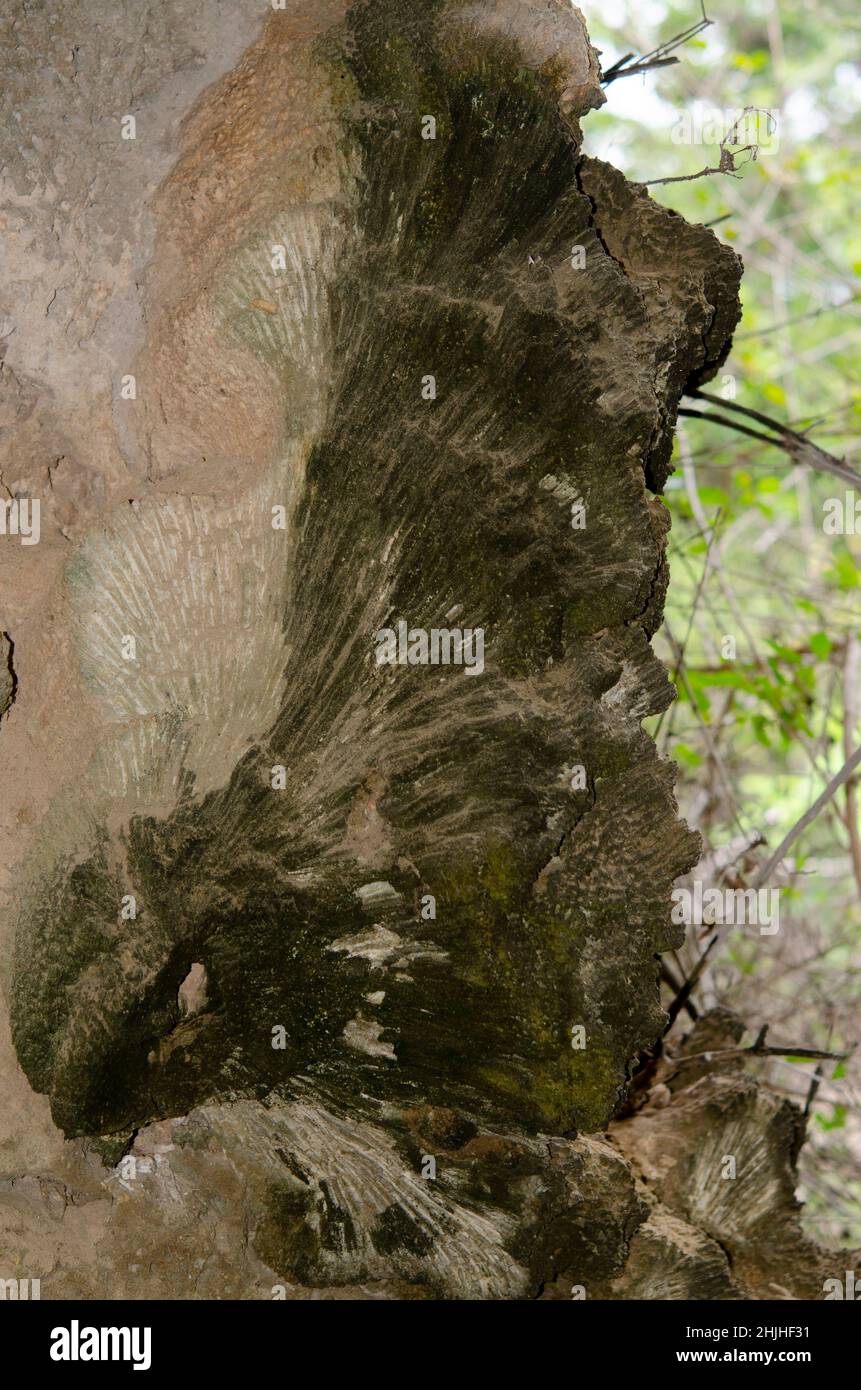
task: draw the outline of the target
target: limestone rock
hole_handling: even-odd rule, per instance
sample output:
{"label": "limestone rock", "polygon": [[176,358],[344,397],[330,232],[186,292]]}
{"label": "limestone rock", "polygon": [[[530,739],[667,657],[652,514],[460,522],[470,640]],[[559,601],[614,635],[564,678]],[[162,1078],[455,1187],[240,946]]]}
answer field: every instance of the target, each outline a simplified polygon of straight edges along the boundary
{"label": "limestone rock", "polygon": [[[12,252],[0,283],[3,337],[1,475],[9,495],[43,502],[40,544],[0,543],[17,682],[0,746],[13,791],[4,791],[3,982],[12,1028],[0,1041],[10,1100],[0,1133],[6,1249],[57,1297],[556,1297],[583,1286],[590,1297],[734,1296],[778,1277],[757,1249],[773,1204],[786,1203],[791,1120],[742,1080],[685,1095],[629,1121],[638,1143],[601,1137],[624,1092],[632,1059],[659,1035],[658,955],[679,941],[670,922],[670,887],[698,858],[697,838],[678,820],[671,767],[640,727],[673,693],[649,642],[662,618],[668,516],[660,501],[680,393],[718,369],[738,314],[739,259],[703,227],[689,227],[608,166],[582,157],[579,119],[602,101],[597,60],[577,10],[553,3],[297,0],[262,20],[257,3],[72,3],[7,15],[4,84]],[[785,1163],[734,1238],[733,1273],[720,1253],[729,1217],[694,1163],[663,1173],[657,1206],[644,1180],[659,1125],[689,1144],[700,1114],[713,1126],[712,1156],[727,1125],[757,1125]]]}

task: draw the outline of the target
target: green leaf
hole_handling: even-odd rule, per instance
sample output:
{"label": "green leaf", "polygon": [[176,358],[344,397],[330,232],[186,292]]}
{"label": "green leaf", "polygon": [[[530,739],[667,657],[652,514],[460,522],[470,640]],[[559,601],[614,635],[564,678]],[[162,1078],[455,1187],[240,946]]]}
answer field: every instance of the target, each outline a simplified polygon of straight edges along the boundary
{"label": "green leaf", "polygon": [[[802,659],[800,654],[792,650],[773,640],[769,639],[769,644],[778,656],[786,663],[792,665],[799,665]],[[779,674],[775,671],[775,675]]]}
{"label": "green leaf", "polygon": [[858,586],[861,576],[847,550],[840,550],[835,553],[833,568],[826,573],[826,577],[836,583],[841,591],[846,592]]}
{"label": "green leaf", "polygon": [[688,745],[683,743],[676,743],[673,747],[673,756],[686,767],[693,768],[699,767],[703,761],[702,755]]}
{"label": "green leaf", "polygon": [[701,500],[705,505],[712,506],[719,506],[724,507],[729,505],[730,501],[729,494],[721,488],[710,486],[699,487],[699,495]]}
{"label": "green leaf", "polygon": [[822,1113],[817,1112],[816,1119],[820,1126],[826,1130],[830,1130],[839,1129],[845,1127],[847,1111],[846,1107],[836,1103],[833,1107],[833,1115],[831,1119],[827,1119]]}

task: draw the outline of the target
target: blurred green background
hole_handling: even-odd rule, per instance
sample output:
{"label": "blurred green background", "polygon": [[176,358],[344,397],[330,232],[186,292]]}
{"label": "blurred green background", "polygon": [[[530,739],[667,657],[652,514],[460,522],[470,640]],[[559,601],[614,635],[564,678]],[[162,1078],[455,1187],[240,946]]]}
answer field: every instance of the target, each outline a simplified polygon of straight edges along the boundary
{"label": "blurred green background", "polygon": [[[718,164],[720,134],[744,108],[757,108],[761,147],[738,157],[738,177],[719,174],[652,187],[652,196],[695,222],[707,223],[744,258],[743,315],[729,360],[707,390],[803,430],[821,447],[861,471],[861,245],[858,162],[861,151],[861,11],[847,0],[747,0],[744,6],[713,0],[705,8],[712,25],[677,50],[678,64],[609,82],[606,106],[583,120],[585,153],[607,159],[639,183],[690,173]],[[825,533],[827,499],[846,501],[847,483],[801,466],[770,445],[698,418],[681,419],[666,500],[672,514],[668,619],[655,644],[673,673],[680,700],[664,718],[648,722],[661,748],[681,765],[678,794],[682,812],[703,833],[708,853],[729,846],[730,864],[707,881],[742,887],[861,742],[861,535]],[[770,1043],[842,1050],[861,1040],[861,856],[855,786],[843,787],[796,843],[772,883],[780,886],[780,933],[763,937],[753,928],[723,928],[695,996],[699,1009],[721,1004],[737,1011],[748,1025],[747,1042],[767,1022]],[[751,1067],[809,1111],[809,1137],[800,1166],[807,1228],[827,1245],[861,1242],[861,1051],[846,1062],[825,1062],[812,1089],[817,1064],[784,1058],[751,1061]],[[604,72],[626,53],[647,54],[700,19],[699,0],[687,5],[654,0],[580,0],[593,44],[601,50]],[[696,930],[670,967],[678,980],[689,974],[711,932]]]}

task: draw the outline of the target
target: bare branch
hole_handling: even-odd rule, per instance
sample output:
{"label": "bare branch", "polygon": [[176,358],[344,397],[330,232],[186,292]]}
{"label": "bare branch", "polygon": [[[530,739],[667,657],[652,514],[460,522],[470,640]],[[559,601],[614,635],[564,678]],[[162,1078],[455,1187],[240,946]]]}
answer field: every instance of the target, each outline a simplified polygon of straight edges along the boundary
{"label": "bare branch", "polygon": [[[852,743],[861,710],[861,700],[859,696],[859,670],[861,666],[861,645],[853,631],[847,635],[843,677],[843,692],[844,714],[843,731],[844,757],[848,759],[851,754]],[[856,779],[852,777],[846,782],[846,816],[852,866],[858,892],[861,897],[861,834],[859,830]]]}
{"label": "bare branch", "polygon": [[[757,143],[750,143],[737,148],[739,124],[752,112],[759,112],[763,108],[745,107],[731,128],[720,142],[719,163],[715,166],[706,166],[701,170],[692,174],[671,176],[644,182],[641,186],[648,187],[678,182],[695,180],[713,174],[722,174],[736,178],[740,177],[736,161],[746,153],[749,157],[742,166],[757,159],[759,148]],[[769,111],[764,111],[769,123],[774,119]],[[769,135],[772,128],[769,124]]]}
{"label": "bare branch", "polygon": [[680,59],[669,56],[676,49],[708,28],[713,22],[706,15],[703,0],[701,0],[701,19],[673,38],[640,58],[636,58],[635,53],[628,53],[609,68],[602,78],[602,85],[606,86],[619,78],[646,72],[652,69],[677,63]]}
{"label": "bare branch", "polygon": [[752,1046],[708,1051],[672,1059],[672,1065],[675,1069],[698,1062],[711,1062],[740,1056],[773,1057],[793,1056],[809,1060],[844,1060],[851,1056],[853,1049],[845,1052],[838,1052],[794,1046],[768,1046],[765,1041],[768,1031],[768,1025],[763,1025]]}
{"label": "bare branch", "polygon": [[766,883],[791,846],[808,826],[814,821],[825,806],[831,801],[835,794],[852,776],[856,769],[861,763],[861,746],[859,746],[804,815],[800,818],[783,839],[774,853],[754,874],[750,886],[756,889]]}
{"label": "bare branch", "polygon": [[687,1002],[699,980],[711,953],[720,938],[716,932],[708,942],[699,960],[667,1010],[668,1018],[662,1036],[666,1036],[671,1027],[682,1008],[687,1006]]}
{"label": "bare branch", "polygon": [[772,445],[788,455],[796,464],[803,464],[817,471],[827,472],[853,486],[861,488],[861,476],[842,461],[820,448],[802,433],[793,430],[763,413],[733,401],[725,400],[695,388],[687,393],[690,398],[704,401],[754,420],[776,433],[771,435],[750,428],[723,415],[686,408],[680,409],[679,414],[691,418],[703,418]]}

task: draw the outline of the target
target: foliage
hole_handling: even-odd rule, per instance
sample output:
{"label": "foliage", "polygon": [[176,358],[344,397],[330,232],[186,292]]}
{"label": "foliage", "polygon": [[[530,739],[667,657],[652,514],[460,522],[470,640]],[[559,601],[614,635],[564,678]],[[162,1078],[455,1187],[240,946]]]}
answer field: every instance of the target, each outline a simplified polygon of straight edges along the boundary
{"label": "foliage", "polygon": [[[809,432],[819,446],[861,470],[861,233],[857,217],[861,110],[857,7],[848,0],[752,0],[742,8],[714,0],[706,8],[714,24],[678,51],[679,63],[608,84],[608,104],[585,122],[585,149],[622,167],[629,178],[647,182],[693,173],[719,162],[716,117],[754,108],[771,113],[774,125],[761,118],[762,145],[735,177],[724,174],[656,185],[651,194],[692,221],[710,223],[744,258],[743,315],[730,358],[708,390]],[[827,499],[847,500],[845,483],[799,466],[769,445],[702,419],[681,419],[666,500],[672,514],[671,579],[662,654],[674,673],[680,699],[667,716],[650,724],[664,751],[679,762],[681,808],[703,834],[708,851],[755,831],[770,843],[737,859],[725,881],[743,885],[822,791],[861,740],[858,641],[861,631],[861,534],[826,534]],[[787,1045],[845,1049],[857,1042],[861,967],[861,868],[853,790],[844,787],[794,844],[774,881],[782,887],[781,931],[772,938],[727,928],[694,996],[699,1008],[719,1003],[735,1008],[754,1030],[766,1021]],[[861,1075],[856,1060],[824,1074],[810,1102],[815,1118],[801,1176],[811,1222],[821,1240],[861,1242],[856,1173],[861,1145]],[[652,0],[615,0],[585,11],[605,71],[627,52],[648,53],[697,21],[699,6]],[[788,1059],[752,1063],[804,1104],[810,1097],[814,1063]],[[673,966],[679,977],[688,975],[703,945],[695,934]],[[686,129],[711,137],[709,145],[684,143]]]}

